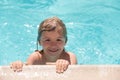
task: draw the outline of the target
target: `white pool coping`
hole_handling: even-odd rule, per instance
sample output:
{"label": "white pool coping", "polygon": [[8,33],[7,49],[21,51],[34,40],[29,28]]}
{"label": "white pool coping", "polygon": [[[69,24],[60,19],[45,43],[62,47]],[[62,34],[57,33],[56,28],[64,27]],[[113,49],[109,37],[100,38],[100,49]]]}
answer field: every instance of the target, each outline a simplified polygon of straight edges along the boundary
{"label": "white pool coping", "polygon": [[120,65],[70,65],[67,70],[67,71],[63,72],[65,73],[60,74],[56,73],[56,70],[55,65],[33,65],[35,66],[31,65],[33,66],[25,66],[23,67],[23,71],[21,72],[15,72],[11,69],[10,68],[9,66],[0,66],[0,80],[120,80]]}

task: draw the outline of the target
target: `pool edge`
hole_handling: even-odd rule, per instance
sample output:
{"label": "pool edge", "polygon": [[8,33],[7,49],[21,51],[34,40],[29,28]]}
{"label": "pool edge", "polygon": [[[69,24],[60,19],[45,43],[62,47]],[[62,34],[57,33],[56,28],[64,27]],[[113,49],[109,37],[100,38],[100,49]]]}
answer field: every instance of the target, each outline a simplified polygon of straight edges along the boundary
{"label": "pool edge", "polygon": [[26,79],[33,80],[120,80],[120,65],[70,65],[67,70],[68,71],[64,71],[66,72],[60,74],[56,73],[56,69],[55,65],[33,65],[35,66],[31,65],[33,66],[25,66],[23,67],[23,71],[21,72],[15,72],[11,69],[10,68],[9,66],[0,66],[0,80],[28,80]]}

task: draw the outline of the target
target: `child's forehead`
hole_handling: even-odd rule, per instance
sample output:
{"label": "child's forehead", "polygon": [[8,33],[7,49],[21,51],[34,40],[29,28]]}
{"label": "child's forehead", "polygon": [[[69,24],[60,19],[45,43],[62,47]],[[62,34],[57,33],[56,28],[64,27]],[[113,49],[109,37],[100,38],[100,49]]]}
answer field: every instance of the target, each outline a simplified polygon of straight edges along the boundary
{"label": "child's forehead", "polygon": [[55,37],[63,37],[63,34],[62,34],[57,31],[46,31],[42,32],[42,33],[41,37],[52,37],[50,36]]}

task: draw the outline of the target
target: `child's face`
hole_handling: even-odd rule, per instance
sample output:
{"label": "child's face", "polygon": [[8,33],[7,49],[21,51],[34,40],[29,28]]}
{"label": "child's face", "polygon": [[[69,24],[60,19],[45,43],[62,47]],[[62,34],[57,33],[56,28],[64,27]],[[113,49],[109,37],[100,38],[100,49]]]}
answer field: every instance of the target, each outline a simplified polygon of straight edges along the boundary
{"label": "child's face", "polygon": [[64,36],[56,31],[46,31],[42,32],[40,43],[43,48],[45,54],[52,56],[58,55],[61,54],[62,50],[63,51],[65,44],[65,40]]}

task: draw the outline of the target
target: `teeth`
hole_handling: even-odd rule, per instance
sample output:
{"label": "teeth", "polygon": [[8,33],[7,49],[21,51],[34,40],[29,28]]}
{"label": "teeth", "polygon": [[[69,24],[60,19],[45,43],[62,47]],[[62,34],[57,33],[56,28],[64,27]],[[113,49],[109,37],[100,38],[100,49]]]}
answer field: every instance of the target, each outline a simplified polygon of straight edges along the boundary
{"label": "teeth", "polygon": [[57,51],[52,51],[52,50],[50,51],[55,52]]}
{"label": "teeth", "polygon": [[49,50],[52,52],[56,52],[58,50]]}

